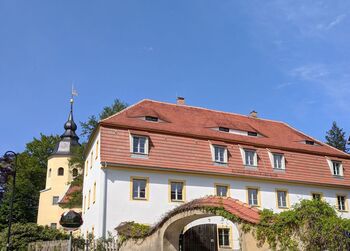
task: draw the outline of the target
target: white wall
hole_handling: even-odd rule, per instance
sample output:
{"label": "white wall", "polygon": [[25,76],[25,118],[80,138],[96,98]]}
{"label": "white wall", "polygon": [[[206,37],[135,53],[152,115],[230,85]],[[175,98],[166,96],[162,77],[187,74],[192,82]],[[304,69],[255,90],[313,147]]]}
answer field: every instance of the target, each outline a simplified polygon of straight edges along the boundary
{"label": "white wall", "polygon": [[[103,204],[102,197],[103,199],[102,193],[103,183],[104,177],[103,179],[104,172],[101,168],[100,159],[100,135],[101,134],[97,133],[92,143],[92,147],[88,153],[87,158],[89,161],[88,171],[86,176],[86,168],[84,168],[83,199],[82,212],[83,210],[83,225],[81,228],[81,232],[84,236],[87,230],[90,234],[92,232],[92,228],[94,228],[94,236],[102,236],[102,228],[101,211]],[[94,204],[93,202],[93,188],[96,181],[96,199]],[[91,191],[90,206],[88,209],[88,197],[89,190]],[[93,152],[93,164],[91,169],[90,166],[91,157],[90,156],[92,150]],[[96,159],[96,144],[97,140],[99,143],[98,155]],[[85,202],[85,211],[84,208],[84,204]],[[86,201],[84,201],[86,195]]]}
{"label": "white wall", "polygon": [[[264,182],[246,181],[234,179],[216,178],[211,178],[207,176],[161,173],[149,172],[133,170],[120,170],[106,169],[107,178],[106,219],[106,230],[115,234],[114,228],[120,223],[124,221],[133,221],[146,224],[153,224],[160,220],[163,214],[182,203],[168,202],[168,180],[173,179],[186,180],[186,201],[201,197],[208,195],[215,195],[214,183],[222,183],[230,185],[230,196],[246,203],[246,186],[256,186],[260,187],[261,199],[261,206],[278,212],[281,210],[276,207],[276,189],[288,189],[290,201],[291,205],[303,199],[311,199],[311,192],[319,192],[323,193],[323,198],[332,205],[336,206],[336,194],[340,193],[345,194],[349,197],[349,191],[327,188],[308,186],[284,184],[276,184]],[[134,201],[130,199],[130,176],[148,177],[150,182],[149,193],[149,201]],[[96,230],[100,225],[98,221],[98,214],[95,212],[94,206],[103,206],[98,202],[100,198],[98,196],[96,203],[84,216],[84,227],[91,227],[91,223],[95,225],[95,234],[101,233],[102,229]],[[92,179],[87,179],[87,182],[84,181],[84,194],[86,192],[87,187],[91,186]],[[350,213],[342,213],[342,217],[350,217]]]}

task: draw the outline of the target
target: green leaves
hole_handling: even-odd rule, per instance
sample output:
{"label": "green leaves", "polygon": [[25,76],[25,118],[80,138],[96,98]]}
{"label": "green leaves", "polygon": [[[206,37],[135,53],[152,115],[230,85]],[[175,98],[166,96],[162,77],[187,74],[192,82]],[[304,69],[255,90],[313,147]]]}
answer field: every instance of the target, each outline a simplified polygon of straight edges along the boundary
{"label": "green leaves", "polygon": [[[39,226],[34,223],[27,223],[25,224],[17,223],[12,226],[12,237],[13,250],[27,250],[27,246],[30,242],[41,241],[57,240],[64,239],[68,239],[68,235],[64,234],[63,232],[56,229],[52,229],[48,227]],[[0,234],[0,250],[6,247],[7,227]]]}
{"label": "green leaves", "polygon": [[345,230],[350,231],[350,220],[339,218],[334,208],[327,203],[321,200],[304,200],[294,206],[293,209],[276,214],[270,210],[264,209],[261,213],[261,220],[259,224],[255,226],[256,237],[260,245],[268,243],[273,250],[311,250],[347,250],[350,245],[350,239],[343,234]]}

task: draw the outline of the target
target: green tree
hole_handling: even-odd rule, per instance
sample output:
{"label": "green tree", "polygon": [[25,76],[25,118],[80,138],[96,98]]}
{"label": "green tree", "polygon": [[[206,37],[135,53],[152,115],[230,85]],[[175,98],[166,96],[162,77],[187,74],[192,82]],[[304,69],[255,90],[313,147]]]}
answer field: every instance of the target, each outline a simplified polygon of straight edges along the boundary
{"label": "green tree", "polygon": [[[19,222],[23,223],[30,222],[36,222],[39,199],[39,191],[44,189],[45,185],[47,164],[47,159],[53,151],[55,146],[59,139],[59,136],[46,136],[41,134],[39,139],[35,138],[26,145],[26,150],[18,155],[18,161],[16,181],[16,190],[14,204],[13,218],[14,222]],[[11,176],[4,186],[4,196],[0,206],[0,230],[6,226],[7,226],[7,220],[9,213],[9,206],[12,193],[12,178]]]}
{"label": "green tree", "polygon": [[[68,235],[63,233],[63,232],[56,229],[52,229],[46,226],[39,226],[34,223],[15,223],[12,228],[12,244],[13,250],[28,250],[27,246],[29,243],[37,241],[46,241],[57,240],[68,239]],[[6,246],[7,227],[0,234],[0,250],[4,250]]]}
{"label": "green tree", "polygon": [[344,133],[343,129],[338,127],[335,121],[334,121],[332,125],[332,127],[328,132],[327,130],[325,138],[327,144],[336,148],[342,151],[347,152],[348,149],[347,149],[346,145],[347,141],[345,135],[345,131]]}
{"label": "green tree", "polygon": [[86,122],[80,122],[82,131],[81,135],[87,139],[89,139],[89,138],[94,130],[97,126],[98,125],[98,121],[106,118],[124,109],[128,106],[128,104],[118,99],[115,99],[112,105],[104,107],[101,113],[97,116],[94,115],[90,116]]}

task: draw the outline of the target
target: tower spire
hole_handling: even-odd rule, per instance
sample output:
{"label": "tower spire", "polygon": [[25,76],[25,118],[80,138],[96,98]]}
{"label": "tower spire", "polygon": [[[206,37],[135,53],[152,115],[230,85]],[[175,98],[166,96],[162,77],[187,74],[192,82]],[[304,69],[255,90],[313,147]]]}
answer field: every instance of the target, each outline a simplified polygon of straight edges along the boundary
{"label": "tower spire", "polygon": [[74,96],[77,96],[77,92],[75,91],[73,86],[72,85],[72,90],[70,102],[70,110],[68,118],[64,125],[64,129],[65,129],[64,133],[60,136],[60,140],[56,146],[53,155],[67,155],[71,154],[72,145],[73,146],[81,145],[79,143],[79,138],[76,133],[77,127],[76,123],[74,122],[73,113]]}

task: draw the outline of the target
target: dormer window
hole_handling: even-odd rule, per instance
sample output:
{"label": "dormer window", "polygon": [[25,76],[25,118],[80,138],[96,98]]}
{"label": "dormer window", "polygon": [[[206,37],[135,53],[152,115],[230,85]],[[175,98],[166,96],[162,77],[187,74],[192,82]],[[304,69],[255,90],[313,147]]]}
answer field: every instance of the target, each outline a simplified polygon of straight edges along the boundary
{"label": "dormer window", "polygon": [[212,158],[213,162],[220,164],[227,164],[228,160],[227,154],[228,156],[227,149],[225,146],[215,145],[211,145],[212,154]]}
{"label": "dormer window", "polygon": [[257,166],[257,154],[255,150],[245,149],[244,150],[244,162],[246,166]]}
{"label": "dormer window", "polygon": [[150,116],[145,116],[145,120],[148,121],[154,122],[158,122],[158,117]]}
{"label": "dormer window", "polygon": [[336,176],[342,176],[342,166],[341,162],[337,161],[332,161],[333,175]]}
{"label": "dormer window", "polygon": [[278,169],[285,169],[285,164],[284,155],[282,154],[274,153],[272,154],[273,158],[273,168]]}
{"label": "dormer window", "polygon": [[258,136],[258,133],[257,132],[253,132],[249,131],[247,132],[248,136],[256,136],[254,137]]}
{"label": "dormer window", "polygon": [[315,145],[315,142],[310,140],[305,140],[305,144],[310,145]]}
{"label": "dormer window", "polygon": [[144,136],[140,136],[132,135],[131,140],[132,140],[131,145],[132,148],[131,149],[132,153],[137,154],[148,154],[148,137]]}
{"label": "dormer window", "polygon": [[231,130],[229,128],[223,127],[219,127],[219,131],[225,132],[229,132]]}

